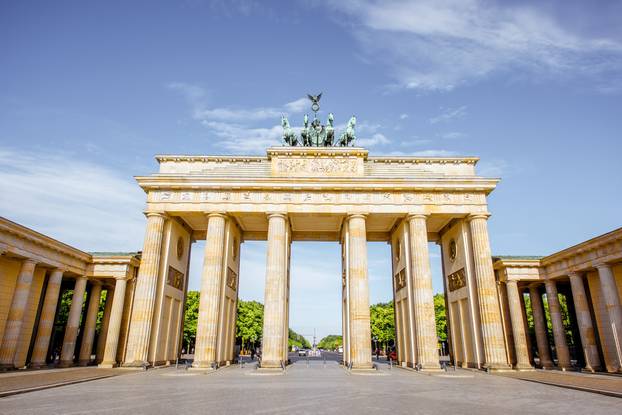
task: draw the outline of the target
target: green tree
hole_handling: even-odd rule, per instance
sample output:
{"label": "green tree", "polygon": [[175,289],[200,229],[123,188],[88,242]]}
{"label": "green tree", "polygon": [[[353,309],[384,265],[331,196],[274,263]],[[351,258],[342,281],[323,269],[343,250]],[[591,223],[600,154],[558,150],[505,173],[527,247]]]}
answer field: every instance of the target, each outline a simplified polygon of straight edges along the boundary
{"label": "green tree", "polygon": [[195,343],[199,309],[200,291],[188,291],[186,301],[184,312],[183,342],[183,343],[187,353],[191,350]]}
{"label": "green tree", "polygon": [[310,344],[305,337],[297,333],[290,328],[288,331],[288,345],[291,351],[292,346],[297,346],[295,347],[306,349],[311,348]]}
{"label": "green tree", "polygon": [[260,341],[262,336],[263,321],[264,305],[256,301],[248,301],[238,300],[236,330],[236,339],[239,340],[243,349],[251,344],[255,344]]}
{"label": "green tree", "polygon": [[390,342],[395,340],[395,322],[393,301],[386,303],[379,303],[371,306],[370,311],[371,333],[373,338],[376,338],[379,346],[385,348]]}
{"label": "green tree", "polygon": [[447,321],[445,303],[445,298],[444,294],[438,293],[434,295],[434,304],[435,316],[436,330],[437,338],[441,341],[447,341]]}
{"label": "green tree", "polygon": [[340,335],[329,335],[321,339],[317,346],[320,349],[330,350],[334,350],[341,346],[343,343],[342,336]]}

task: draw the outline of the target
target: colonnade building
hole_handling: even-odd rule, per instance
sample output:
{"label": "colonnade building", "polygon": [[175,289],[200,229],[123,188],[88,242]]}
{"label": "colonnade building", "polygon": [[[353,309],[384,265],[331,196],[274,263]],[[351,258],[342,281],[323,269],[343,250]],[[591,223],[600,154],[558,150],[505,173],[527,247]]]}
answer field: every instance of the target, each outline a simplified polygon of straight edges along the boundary
{"label": "colonnade building", "polygon": [[[267,240],[266,268],[251,277],[265,279],[264,315],[261,368],[279,371],[287,362],[291,244],[300,241],[332,241],[341,245],[342,327],[344,343],[343,364],[352,370],[372,368],[367,251],[367,241],[382,241],[390,244],[392,271],[385,281],[393,286],[398,364],[430,371],[440,370],[428,243],[440,244],[451,358],[459,366],[491,370],[529,369],[534,366],[585,367],[590,370],[619,371],[621,354],[617,334],[622,324],[620,301],[622,245],[621,229],[548,257],[527,259],[506,257],[492,258],[487,227],[488,212],[487,198],[499,179],[479,177],[475,172],[476,158],[370,157],[364,148],[279,147],[267,149],[267,156],[158,156],[159,173],[135,178],[147,195],[145,240],[141,254],[86,253],[4,219],[0,220],[0,364],[8,368],[46,365],[99,364],[104,367],[162,365],[175,361],[180,352],[191,243],[205,239],[194,366],[206,371],[235,361],[235,328],[239,283],[241,243],[250,240]],[[58,308],[63,290],[73,291],[68,314]],[[95,334],[102,290],[107,292],[100,332]],[[554,343],[548,342],[547,319],[552,323]],[[532,315],[535,341],[530,339]],[[542,299],[541,288],[546,287],[546,302]]]}
{"label": "colonnade building", "polygon": [[[107,367],[114,367],[123,357],[132,307],[135,278],[140,262],[140,255],[136,253],[87,253],[20,225],[0,217],[0,346],[0,364],[2,368],[42,367],[53,364],[63,367],[98,363]],[[61,310],[61,299],[67,293],[71,294],[70,310]],[[97,321],[102,298],[105,298],[103,315],[99,323],[100,331],[96,333]]]}
{"label": "colonnade building", "polygon": [[[622,372],[622,309],[620,300],[622,296],[622,227],[613,231],[545,257],[493,257],[504,324],[508,358],[516,367],[523,368],[535,365],[547,369],[555,366],[562,369],[581,368],[590,371]],[[527,326],[527,314],[533,323]]]}

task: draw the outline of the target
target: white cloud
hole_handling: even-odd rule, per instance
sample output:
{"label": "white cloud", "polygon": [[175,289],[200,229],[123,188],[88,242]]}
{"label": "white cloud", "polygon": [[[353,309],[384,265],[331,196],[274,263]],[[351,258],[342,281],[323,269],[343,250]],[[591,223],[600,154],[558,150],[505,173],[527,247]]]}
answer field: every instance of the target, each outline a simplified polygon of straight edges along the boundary
{"label": "white cloud", "polygon": [[582,36],[571,28],[565,28],[556,20],[553,9],[478,0],[428,0],[396,1],[352,0],[328,3],[331,7],[341,12],[348,18],[339,20],[348,26],[360,44],[367,60],[385,63],[395,81],[395,87],[446,91],[468,82],[480,79],[496,72],[517,67],[522,74],[551,75],[556,79],[573,76],[605,76],[609,70],[622,68],[622,46],[619,40]]}
{"label": "white cloud", "polygon": [[437,149],[430,149],[428,150],[417,151],[410,154],[414,155],[412,156],[431,157],[452,157],[457,155],[457,153],[453,151]]}
{"label": "white cloud", "polygon": [[440,134],[440,137],[444,139],[459,139],[467,137],[467,134],[460,132],[455,131],[452,131],[448,132]]}
{"label": "white cloud", "polygon": [[296,100],[285,104],[284,107],[289,113],[301,113],[306,110],[310,108],[310,101],[306,98],[300,98]]}
{"label": "white cloud", "polygon": [[0,147],[0,212],[9,219],[85,251],[137,251],[142,249],[145,221],[143,214],[146,196],[130,176],[125,177],[106,167],[82,160],[72,155],[61,153],[31,153],[19,152]]}
{"label": "white cloud", "polygon": [[444,123],[452,121],[457,119],[461,119],[465,117],[467,112],[466,113],[467,106],[461,106],[456,108],[445,108],[447,109],[440,108],[444,111],[442,113],[436,116],[429,119],[430,124]]}
{"label": "white cloud", "polygon": [[409,115],[405,113],[401,113],[403,114],[400,114],[399,119],[402,120],[403,120],[409,117]]}
{"label": "white cloud", "polygon": [[375,133],[369,138],[361,138],[356,140],[355,143],[356,146],[369,147],[390,143],[390,141],[387,137],[380,133]]}

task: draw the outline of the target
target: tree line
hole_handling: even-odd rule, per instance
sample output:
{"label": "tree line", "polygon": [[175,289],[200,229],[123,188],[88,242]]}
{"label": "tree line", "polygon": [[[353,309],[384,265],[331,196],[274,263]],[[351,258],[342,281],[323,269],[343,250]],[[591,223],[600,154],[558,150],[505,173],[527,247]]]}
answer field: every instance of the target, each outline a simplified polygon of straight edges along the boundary
{"label": "tree line", "polygon": [[[236,342],[243,351],[260,346],[262,335],[264,306],[259,302],[238,300],[236,327]],[[396,333],[395,328],[395,314],[393,301],[370,305],[371,334],[379,348],[386,349],[394,345]],[[183,349],[187,351],[193,350],[195,341],[199,308],[199,291],[188,291],[184,314],[183,341]],[[436,330],[439,341],[447,341],[447,320],[444,294],[434,294],[434,302]],[[72,298],[73,290],[64,290],[61,297],[54,329],[54,337],[62,340],[62,332],[67,321]],[[568,344],[571,348],[575,346],[572,331],[572,325],[576,323],[571,320],[567,299],[565,295],[558,295]],[[319,348],[330,350],[338,349],[342,344],[341,335],[331,334],[321,339],[318,344]],[[305,337],[289,329],[289,347],[295,346],[299,348],[310,348],[311,346]],[[530,337],[535,338],[533,318],[530,297],[525,294],[524,299]],[[102,291],[101,300],[97,320],[97,333],[100,334],[107,291]],[[553,339],[552,327],[546,298],[542,299],[547,322],[548,338]],[[87,306],[88,302],[84,301],[83,308]]]}

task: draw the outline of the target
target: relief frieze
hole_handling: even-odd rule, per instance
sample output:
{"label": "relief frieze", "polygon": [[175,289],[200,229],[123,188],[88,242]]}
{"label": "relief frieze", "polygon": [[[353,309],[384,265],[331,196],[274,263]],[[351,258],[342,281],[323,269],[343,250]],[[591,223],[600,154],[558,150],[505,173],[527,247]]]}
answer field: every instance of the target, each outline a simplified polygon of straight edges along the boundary
{"label": "relief frieze", "polygon": [[466,276],[464,268],[463,268],[453,273],[448,276],[448,287],[450,292],[457,290],[466,286]]}
{"label": "relief frieze", "polygon": [[330,175],[339,174],[356,174],[358,171],[358,163],[357,159],[349,158],[285,158],[276,160],[276,169],[275,173],[280,174],[294,175],[305,174],[313,175],[320,174],[326,174]]}
{"label": "relief frieze", "polygon": [[255,203],[259,204],[274,203],[317,204],[370,204],[385,205],[389,204],[403,205],[469,205],[486,204],[485,196],[481,193],[437,192],[395,192],[379,191],[375,192],[299,191],[233,191],[225,190],[203,191],[172,191],[164,190],[162,191],[150,191],[149,196],[149,202],[155,203],[159,202],[170,203],[224,203]]}

